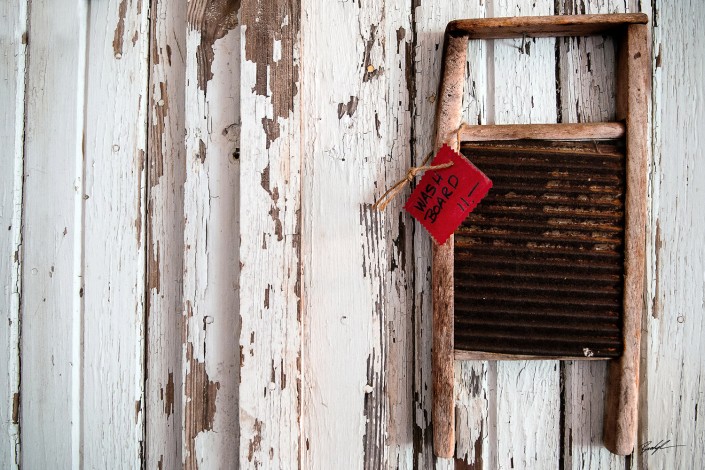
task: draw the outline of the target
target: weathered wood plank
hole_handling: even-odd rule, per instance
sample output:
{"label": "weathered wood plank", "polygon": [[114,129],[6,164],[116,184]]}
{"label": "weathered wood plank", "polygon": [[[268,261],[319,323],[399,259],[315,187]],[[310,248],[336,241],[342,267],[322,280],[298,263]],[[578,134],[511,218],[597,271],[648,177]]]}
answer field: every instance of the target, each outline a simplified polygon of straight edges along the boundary
{"label": "weathered wood plank", "polygon": [[[466,468],[481,468],[488,463],[490,450],[487,421],[489,412],[487,362],[457,362],[454,366],[456,411],[455,429],[457,461],[433,458],[431,407],[432,400],[431,381],[432,312],[431,297],[431,239],[422,228],[413,224],[415,277],[414,318],[414,468]],[[413,11],[415,38],[412,74],[413,125],[414,137],[413,156],[415,165],[419,165],[433,149],[437,97],[442,61],[443,35],[448,21],[460,18],[474,18],[486,16],[485,5],[479,3],[439,2],[415,2]],[[466,78],[462,120],[474,124],[486,123],[486,42],[474,41],[469,46],[467,65],[470,72]]]}
{"label": "weathered wood plank", "polygon": [[146,299],[145,310],[147,334],[146,351],[145,416],[146,426],[145,462],[148,469],[166,469],[180,467],[182,460],[183,389],[182,370],[182,288],[184,241],[184,202],[183,189],[186,165],[184,132],[185,124],[185,103],[186,5],[162,0],[152,0],[150,7],[150,35],[147,128],[148,143],[146,169],[147,173],[146,242]]}
{"label": "weathered wood plank", "polygon": [[674,2],[658,1],[653,3],[653,69],[654,73],[653,112],[653,162],[649,177],[652,185],[650,214],[651,230],[650,238],[651,256],[647,271],[648,287],[647,303],[649,310],[644,322],[647,332],[641,345],[648,353],[643,361],[638,460],[638,468],[701,468],[705,452],[705,407],[702,402],[705,394],[705,364],[701,358],[705,352],[704,287],[705,258],[703,247],[705,232],[702,215],[705,186],[705,163],[702,158],[703,132],[705,117],[701,91],[705,69],[702,58],[705,5],[701,2]]}
{"label": "weathered wood plank", "polygon": [[[647,24],[647,16],[639,13],[627,15],[593,15],[589,14],[571,15],[543,15],[535,17],[528,15],[507,16],[480,20],[470,19],[454,21],[449,26],[449,30],[456,34],[464,34],[473,39],[502,39],[518,37],[553,37],[570,35],[579,36],[608,34],[619,28],[632,24]],[[501,7],[501,2],[496,4]]]}
{"label": "weathered wood plank", "polygon": [[22,215],[25,103],[25,69],[27,61],[27,1],[16,0],[0,4],[0,31],[4,31],[0,39],[0,108],[4,109],[0,117],[0,142],[4,143],[0,156],[0,165],[4,170],[0,175],[0,280],[2,287],[0,294],[0,320],[4,326],[0,335],[0,428],[3,437],[0,441],[0,468],[18,469],[20,456],[19,427],[20,383],[20,329],[21,273]]}
{"label": "weathered wood plank", "polygon": [[[432,389],[433,397],[432,412],[434,452],[437,457],[450,458],[454,455],[455,441],[454,348],[454,314],[455,296],[453,271],[454,267],[454,239],[452,235],[443,245],[433,243],[431,271],[433,316],[432,321]],[[464,37],[444,36],[444,59],[436,118],[436,134],[434,140],[434,151],[438,151],[445,143],[452,148],[459,148],[457,130],[461,124],[462,107],[468,44]]]}
{"label": "weathered wood plank", "polygon": [[562,456],[565,467],[574,469],[589,468],[624,469],[624,457],[612,454],[603,446],[603,429],[605,390],[607,378],[606,369],[607,364],[601,361],[568,361],[562,364],[563,407],[564,411],[562,435],[563,452]]}
{"label": "weathered wood plank", "polygon": [[[550,468],[556,466],[559,458],[560,373],[558,361],[500,361],[496,363],[497,376],[496,380],[497,392],[494,404],[496,408],[493,425],[497,448],[493,459],[495,468]],[[520,39],[495,40],[492,55],[494,66],[490,88],[491,104],[487,120],[496,124],[520,123],[556,123],[555,39]],[[553,15],[554,2],[546,0],[529,3],[513,0],[503,0],[491,4],[492,16]]]}
{"label": "weathered wood plank", "polygon": [[[615,42],[610,35],[585,38],[563,38],[557,41],[557,77],[559,81],[559,119],[564,123],[602,122],[615,120]],[[629,8],[624,0],[592,0],[578,4],[571,0],[563,0],[559,3],[557,13],[564,14],[609,13],[622,13],[635,10]]]}
{"label": "weathered wood plank", "polygon": [[496,456],[497,468],[556,468],[559,457],[559,408],[560,404],[559,375],[559,361],[498,361],[496,385],[497,394],[496,425]]}
{"label": "weathered wood plank", "polygon": [[614,122],[602,122],[600,123],[526,124],[492,125],[464,125],[459,133],[461,140],[469,140],[477,142],[495,140],[515,140],[522,139],[545,140],[594,140],[623,138],[625,131],[624,123]]}
{"label": "weathered wood plank", "polygon": [[[342,462],[346,466],[451,467],[453,461],[432,459],[430,444],[430,253],[427,235],[404,217],[358,210],[405,170],[405,158],[420,162],[431,148],[440,49],[435,48],[447,21],[458,17],[526,13],[503,3],[412,5],[413,22],[395,6],[309,3],[302,28],[306,54],[306,67],[299,68],[298,4],[260,3],[249,15],[255,58],[244,59],[246,82],[237,83],[240,32],[233,31],[213,41],[213,56],[201,40],[207,25],[184,26],[185,8],[152,0],[152,56],[147,69],[146,3],[114,2],[91,3],[90,53],[86,54],[87,3],[58,6],[32,1],[27,80],[25,167],[21,172],[23,65],[6,66],[1,73],[16,85],[0,90],[0,102],[13,104],[0,121],[14,169],[3,176],[1,218],[12,222],[0,245],[11,264],[0,265],[4,288],[0,309],[17,319],[22,282],[22,406],[0,397],[0,417],[11,433],[0,445],[0,467],[17,458],[17,424],[11,416],[20,411],[24,467],[33,468],[98,466],[137,466],[145,418],[147,466],[227,466],[237,465],[237,387],[243,392],[240,459],[244,466],[303,467]],[[689,358],[702,356],[702,226],[696,213],[702,202],[702,167],[695,152],[704,117],[696,94],[703,72],[692,31],[701,31],[703,12],[701,5],[656,2],[654,64],[656,79],[649,277],[649,313],[644,347],[639,440],[643,447],[665,447],[636,453],[631,464],[659,468],[696,468],[703,454],[702,363]],[[566,363],[560,373],[548,366],[523,368],[506,363],[455,362],[457,468],[554,467],[557,461],[556,377],[563,377],[563,467],[622,468],[626,462],[600,448],[605,366],[597,362]],[[586,41],[558,42],[559,70],[546,66],[551,76],[528,75],[534,90],[535,108],[515,98],[502,102],[496,87],[517,82],[504,72],[516,58],[533,75],[535,54],[544,62],[543,42],[496,42],[487,56],[484,41],[470,47],[465,121],[523,122],[503,109],[522,113],[533,122],[543,122],[550,103],[535,104],[556,77],[559,81],[558,118],[568,123],[613,119],[610,43],[599,37]],[[237,162],[227,158],[238,146],[238,97],[245,94],[247,159],[242,179],[245,228],[239,229]],[[558,2],[559,12],[635,11],[635,1],[579,2]],[[19,339],[10,327],[0,339],[0,376],[13,378],[12,345]],[[246,307],[241,345],[246,374],[238,386],[236,350],[239,302]],[[243,235],[246,299],[237,298],[237,231]],[[148,368],[145,405],[134,415],[144,361]],[[343,12],[326,37],[318,27],[329,12]],[[411,377],[415,396],[412,437],[406,412]],[[25,61],[15,38],[11,55],[2,57],[10,65]],[[181,303],[178,278],[183,270],[190,303]],[[354,267],[337,280],[326,275],[343,264]],[[180,207],[186,170],[189,176],[186,210]],[[302,328],[299,285],[307,288]],[[190,2],[207,13],[223,4]],[[304,439],[299,452],[298,417],[304,420]],[[4,397],[14,397],[17,382],[8,381]],[[415,139],[411,156],[407,153],[405,131]],[[146,323],[147,358],[139,353]],[[188,107],[189,115],[187,144],[181,139]],[[299,119],[301,99],[305,99],[307,123]],[[272,19],[269,25],[254,24],[257,16]],[[334,211],[335,226],[320,220]],[[413,125],[403,119],[411,102]],[[145,150],[145,170],[140,169],[139,150]],[[81,151],[85,121],[86,162]],[[332,33],[342,41],[328,48]],[[198,311],[183,320],[177,312]],[[413,373],[406,356],[414,351]],[[21,18],[13,3],[6,11]],[[302,363],[308,382],[300,384]],[[192,242],[181,255],[184,237]],[[405,71],[407,88],[398,84]],[[343,64],[333,69],[331,56]]]}
{"label": "weathered wood plank", "polygon": [[184,190],[185,246],[183,274],[184,315],[183,370],[184,467],[188,469],[205,468],[227,468],[237,464],[238,457],[238,392],[239,370],[237,340],[239,332],[238,299],[238,283],[239,183],[238,139],[239,135],[239,98],[240,32],[238,28],[239,1],[202,0],[189,3],[187,12],[185,121],[186,125],[186,170]]}
{"label": "weathered wood plank", "polygon": [[[622,328],[624,340],[622,356],[611,362],[608,371],[608,384],[605,408],[604,443],[609,450],[620,455],[631,454],[635,445],[637,426],[642,312],[644,308],[645,245],[647,165],[649,157],[649,137],[648,120],[651,83],[650,51],[647,39],[648,28],[644,25],[629,25],[617,61],[618,79],[617,116],[626,118],[627,130],[625,138],[628,157],[627,162],[625,202],[625,238],[623,322]],[[624,112],[620,108],[620,102],[624,102]]]}
{"label": "weathered wood plank", "polygon": [[412,264],[408,215],[399,213],[403,202],[400,197],[382,213],[371,207],[375,197],[381,195],[388,185],[402,177],[410,163],[410,111],[406,76],[412,36],[409,7],[373,2],[361,5],[320,0],[303,2],[302,45],[307,63],[302,75],[304,151],[302,217],[305,314],[303,424],[305,445],[301,468],[411,468],[411,333],[410,311]]}
{"label": "weathered wood plank", "polygon": [[[344,136],[355,136],[369,158],[364,164],[355,144],[345,148],[344,153],[354,157],[354,165],[363,165],[359,174],[378,178],[373,188],[362,183],[357,203],[361,213],[370,215],[370,220],[359,221],[358,229],[365,245],[358,253],[377,253],[378,257],[368,258],[367,276],[368,290],[364,295],[369,300],[374,299],[375,308],[368,304],[368,312],[372,312],[371,330],[372,350],[368,352],[372,365],[376,365],[379,356],[379,373],[377,378],[371,377],[368,367],[368,383],[376,389],[365,397],[367,424],[365,437],[375,435],[376,445],[364,444],[365,468],[374,469],[386,464],[387,468],[413,468],[412,434],[413,380],[413,318],[410,313],[413,305],[413,240],[409,229],[413,223],[411,218],[401,210],[402,200],[398,201],[397,210],[388,208],[376,227],[371,223],[375,219],[366,209],[370,199],[382,183],[403,175],[411,162],[412,122],[410,92],[408,78],[411,71],[412,41],[411,4],[395,5],[382,2],[380,6],[373,9],[364,8],[371,25],[376,24],[385,34],[381,35],[382,56],[378,57],[378,44],[373,44],[370,59],[373,66],[384,69],[384,80],[369,79],[366,83],[359,67],[352,75],[358,82],[353,88],[371,109],[360,109],[357,121],[351,116],[354,125],[340,134]],[[386,460],[381,459],[376,447],[384,447]],[[374,138],[370,136],[372,122],[376,123]],[[343,181],[344,174],[336,171],[336,177]],[[383,382],[384,393],[376,392]],[[377,134],[377,119],[382,123]],[[381,418],[375,420],[369,417],[375,414]],[[386,150],[384,158],[380,152],[381,148]],[[339,283],[338,287],[342,292],[344,283]],[[380,313],[377,304],[384,306]],[[364,85],[359,85],[362,76]]]}
{"label": "weathered wood plank", "polygon": [[81,464],[89,468],[136,467],[141,465],[144,448],[144,398],[145,292],[145,166],[149,28],[148,23],[149,2],[145,0],[116,0],[90,4],[88,20],[84,140],[83,235],[82,343]]}
{"label": "weathered wood plank", "polygon": [[[432,358],[433,396],[432,417],[434,433],[434,452],[436,456],[444,458],[453,458],[455,447],[454,343],[454,307],[455,303],[454,274],[454,239],[452,235],[443,245],[433,244],[432,249],[432,298],[433,308],[432,329]],[[444,39],[444,58],[436,119],[436,133],[434,147],[434,152],[446,144],[458,149],[460,144],[458,130],[461,126],[462,104],[465,92],[465,74],[468,44],[466,38],[446,35]]]}
{"label": "weathered wood plank", "polygon": [[[557,40],[557,73],[559,102],[559,121],[566,123],[611,121],[615,119],[615,57],[614,40],[610,37],[597,36],[586,38],[566,38]],[[563,463],[566,468],[624,468],[624,458],[610,453],[603,445],[603,426],[607,364],[590,361],[575,361],[562,364],[563,411]],[[620,13],[636,10],[634,3],[621,0],[577,2],[566,0],[559,3],[557,14]]]}
{"label": "weathered wood plank", "polygon": [[20,465],[25,468],[79,468],[81,448],[82,305],[83,171],[83,139],[87,6],[81,1],[59,3],[35,0],[29,12],[30,31],[40,32],[28,38],[28,53],[26,92],[23,231],[22,254],[21,350],[22,354],[20,413],[21,443],[32,452],[22,452]]}
{"label": "weathered wood plank", "polygon": [[248,117],[242,122],[241,137],[240,216],[242,220],[240,254],[240,314],[242,321],[240,339],[240,465],[244,468],[263,466],[278,468],[294,468],[298,466],[306,443],[300,443],[301,393],[302,276],[301,255],[301,136],[300,59],[302,52],[300,37],[301,10],[299,1],[256,0],[241,5],[241,114]]}

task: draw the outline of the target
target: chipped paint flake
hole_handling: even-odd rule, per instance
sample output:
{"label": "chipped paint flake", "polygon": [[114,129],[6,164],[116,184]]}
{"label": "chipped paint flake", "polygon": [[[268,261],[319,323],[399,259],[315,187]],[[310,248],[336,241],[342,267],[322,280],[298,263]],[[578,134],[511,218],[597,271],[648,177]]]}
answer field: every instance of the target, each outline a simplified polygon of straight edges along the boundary
{"label": "chipped paint flake", "polygon": [[174,381],[173,372],[169,372],[167,381],[166,388],[163,392],[164,412],[168,418],[174,411]]}
{"label": "chipped paint flake", "polygon": [[198,86],[203,92],[207,91],[208,82],[213,79],[212,65],[214,58],[214,43],[223,37],[238,25],[238,15],[240,8],[240,0],[208,0],[204,1],[190,1],[186,19],[191,29],[200,32],[200,42],[196,50]]}
{"label": "chipped paint flake", "polygon": [[121,0],[118,10],[118,21],[114,31],[114,36],[112,44],[113,49],[115,58],[119,59],[122,57],[123,51],[124,34],[125,26],[125,20],[127,12],[127,0]]}
{"label": "chipped paint flake", "polygon": [[338,119],[342,119],[346,115],[351,118],[354,115],[358,105],[359,99],[355,96],[350,96],[350,100],[346,103],[339,103],[337,113],[338,111]]}
{"label": "chipped paint flake", "polygon": [[186,450],[185,454],[186,468],[198,469],[195,445],[196,438],[201,432],[212,430],[216,411],[216,400],[220,384],[211,380],[206,371],[206,364],[195,358],[192,344],[188,342],[186,359],[188,364],[185,380],[185,396],[186,400],[185,417],[185,434]]}
{"label": "chipped paint flake", "polygon": [[245,59],[256,64],[256,78],[253,90],[257,95],[264,96],[271,100],[273,114],[262,118],[262,126],[267,137],[267,149],[280,135],[280,125],[278,119],[287,119],[294,110],[294,98],[298,93],[299,70],[298,59],[295,54],[295,43],[299,35],[300,0],[282,2],[275,0],[256,1],[243,4],[242,21],[246,27],[245,36]]}

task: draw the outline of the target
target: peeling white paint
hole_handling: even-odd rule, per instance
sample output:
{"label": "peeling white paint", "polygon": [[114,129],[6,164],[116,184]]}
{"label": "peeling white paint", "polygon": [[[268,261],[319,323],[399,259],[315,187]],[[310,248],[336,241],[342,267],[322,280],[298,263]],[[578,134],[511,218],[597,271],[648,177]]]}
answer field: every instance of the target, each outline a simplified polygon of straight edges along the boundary
{"label": "peeling white paint", "polygon": [[27,13],[27,3],[13,0],[0,6],[0,29],[12,39],[0,41],[0,81],[3,85],[0,89],[0,102],[5,110],[0,117],[0,141],[5,143],[2,153],[3,171],[0,175],[0,221],[0,286],[0,320],[4,326],[0,335],[0,428],[2,437],[0,441],[0,468],[18,469],[20,457],[19,452],[20,429],[17,421],[18,415],[20,380],[20,319],[22,252],[23,166],[24,155],[25,83],[25,70],[27,58],[27,49],[22,39],[26,35]]}
{"label": "peeling white paint", "polygon": [[[185,463],[203,468],[452,468],[461,461],[433,460],[430,438],[430,241],[400,209],[403,197],[381,214],[368,205],[407,170],[412,158],[422,161],[431,147],[443,30],[450,19],[523,14],[584,13],[648,10],[654,20],[654,156],[651,166],[648,292],[643,353],[639,446],[630,462],[637,468],[696,468],[703,453],[703,309],[705,298],[701,217],[703,173],[698,156],[702,65],[698,55],[703,13],[700,4],[653,2],[653,7],[637,0],[421,2],[420,6],[307,0],[273,26],[283,30],[301,21],[287,85],[298,89],[284,115],[276,115],[275,100],[284,95],[271,68],[288,62],[286,36],[273,35],[264,92],[256,94],[257,64],[244,58],[247,27],[237,28],[215,42],[207,91],[199,86],[201,34],[187,19],[188,6],[141,0],[112,0],[89,7],[78,0],[58,8],[43,0],[15,1],[0,8],[0,21],[12,35],[0,43],[3,83],[0,98],[6,112],[0,122],[8,163],[2,177],[0,240],[3,318],[11,323],[0,338],[0,423],[0,468],[134,467],[171,468]],[[473,362],[456,362],[457,459],[476,468],[623,468],[626,462],[600,446],[606,367],[601,361],[547,362]],[[614,114],[611,41],[599,38],[558,43],[559,69],[554,40],[477,41],[470,45],[464,119],[470,123],[607,121]],[[187,409],[201,400],[201,388],[186,396],[184,384],[215,388],[212,419],[196,410],[190,418],[205,419],[186,434]],[[147,126],[158,118],[164,110],[162,175],[139,154],[155,144]],[[21,383],[21,424],[12,422],[15,392]],[[186,376],[202,370],[205,385]],[[157,48],[149,68],[149,43]],[[161,20],[149,32],[148,17]]]}
{"label": "peeling white paint", "polygon": [[[184,394],[189,382],[194,386],[217,384],[196,406],[189,407],[188,403],[194,397],[184,396],[184,419],[186,423],[183,456],[187,468],[193,468],[193,462],[201,468],[222,468],[237,460],[238,425],[237,394],[239,375],[239,360],[236,347],[239,329],[238,302],[238,237],[239,161],[232,158],[234,150],[232,139],[221,131],[239,120],[239,82],[233,79],[239,72],[239,61],[231,58],[239,57],[240,31],[237,27],[213,44],[214,58],[211,68],[214,78],[207,82],[206,91],[199,87],[199,74],[205,73],[196,59],[201,36],[198,30],[189,30],[186,35],[186,107],[185,112],[186,134],[186,168],[184,190],[184,243],[183,294],[184,323],[183,366]],[[214,406],[211,428],[192,435],[191,420],[199,421],[210,415],[212,410],[197,408],[201,406]],[[201,385],[190,366],[192,362],[204,364],[206,383]]]}

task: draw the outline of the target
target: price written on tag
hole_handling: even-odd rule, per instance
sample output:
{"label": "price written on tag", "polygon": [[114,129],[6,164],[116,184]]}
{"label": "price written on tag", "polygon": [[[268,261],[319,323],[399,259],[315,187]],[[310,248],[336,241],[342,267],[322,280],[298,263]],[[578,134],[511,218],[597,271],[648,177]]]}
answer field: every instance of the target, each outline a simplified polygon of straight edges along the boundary
{"label": "price written on tag", "polygon": [[492,186],[492,182],[487,176],[464,157],[453,150],[447,145],[443,145],[439,150],[430,166],[441,165],[448,162],[453,162],[452,166],[443,169],[427,171],[411,195],[405,206],[406,210],[423,225],[433,238],[437,244],[443,245],[457,228],[475,208]]}

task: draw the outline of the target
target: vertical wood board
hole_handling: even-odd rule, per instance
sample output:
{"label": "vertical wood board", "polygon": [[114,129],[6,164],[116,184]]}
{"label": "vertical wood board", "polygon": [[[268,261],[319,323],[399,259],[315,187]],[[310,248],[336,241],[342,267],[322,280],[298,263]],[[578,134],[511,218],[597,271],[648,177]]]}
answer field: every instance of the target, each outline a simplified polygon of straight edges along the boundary
{"label": "vertical wood board", "polygon": [[371,207],[375,197],[381,195],[387,186],[402,177],[409,164],[410,121],[407,74],[411,40],[410,13],[406,6],[391,7],[377,1],[366,5],[320,1],[303,1],[302,46],[305,66],[302,73],[303,139],[302,209],[304,314],[304,355],[303,436],[305,447],[302,468],[408,468],[412,465],[411,442],[411,320],[406,313],[410,309],[411,249],[406,229],[411,220],[400,212],[401,200],[396,201],[382,213]]}
{"label": "vertical wood board", "polygon": [[[86,85],[85,89],[84,156],[82,285],[81,382],[81,464],[87,467],[136,467],[142,464],[144,450],[144,437],[145,255],[146,117],[148,101],[147,80],[149,34],[148,19],[149,3],[145,0],[122,0],[91,3],[88,13]],[[116,80],[106,80],[107,77],[121,77]]]}
{"label": "vertical wood board", "polygon": [[82,400],[81,367],[82,300],[83,180],[83,130],[87,13],[85,5],[77,0],[60,5],[36,0],[29,11],[26,87],[23,210],[21,334],[20,345],[22,355],[20,409],[21,444],[34,451],[21,453],[21,466],[25,468],[45,468],[49,466],[77,469],[80,463]]}
{"label": "vertical wood board", "polygon": [[3,436],[0,442],[0,468],[18,468],[20,448],[19,436],[20,376],[20,335],[21,269],[23,168],[25,107],[24,99],[25,85],[27,22],[27,2],[20,0],[0,5],[0,63],[0,105],[4,111],[0,117],[0,141],[4,143],[0,156],[0,164],[4,170],[0,176],[0,272],[0,320],[4,326],[0,338],[0,428]]}
{"label": "vertical wood board", "polygon": [[650,236],[651,256],[647,271],[648,289],[647,301],[648,311],[644,323],[646,330],[641,347],[647,351],[642,363],[642,393],[637,468],[701,468],[705,454],[704,409],[702,399],[705,389],[703,357],[705,350],[705,323],[703,315],[705,308],[705,252],[702,241],[705,237],[702,215],[705,168],[702,157],[702,130],[705,125],[705,113],[703,105],[702,82],[705,72],[701,58],[705,5],[699,2],[658,2],[653,3],[653,64],[654,79],[653,102],[653,158],[650,176],[651,183]]}
{"label": "vertical wood board", "polygon": [[239,334],[238,301],[239,166],[238,155],[239,121],[239,82],[240,32],[238,26],[239,2],[198,1],[190,3],[187,11],[185,104],[186,144],[184,198],[184,245],[183,289],[184,305],[182,359],[183,383],[183,456],[185,468],[227,468],[238,460],[238,392],[239,366],[237,345]]}
{"label": "vertical wood board", "polygon": [[294,468],[300,465],[303,449],[300,442],[301,396],[302,275],[301,256],[301,103],[300,94],[301,54],[300,35],[301,13],[299,1],[279,2],[272,0],[258,0],[243,4],[241,11],[241,59],[240,104],[243,120],[241,129],[240,216],[244,222],[241,226],[240,263],[240,314],[241,318],[240,351],[240,464],[244,469],[260,466]]}
{"label": "vertical wood board", "polygon": [[146,318],[145,441],[145,462],[147,468],[176,468],[182,461],[183,384],[181,367],[182,351],[182,294],[184,231],[184,202],[183,187],[185,176],[185,102],[186,6],[160,0],[151,0],[150,10],[149,82],[147,86],[148,104],[147,112],[146,197],[146,271],[145,314]]}

